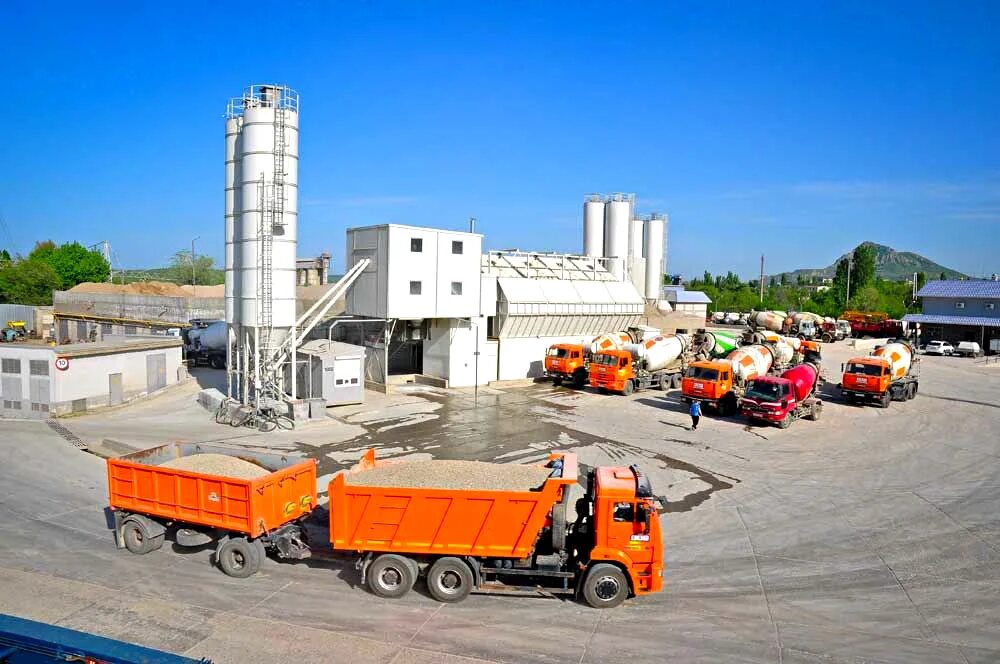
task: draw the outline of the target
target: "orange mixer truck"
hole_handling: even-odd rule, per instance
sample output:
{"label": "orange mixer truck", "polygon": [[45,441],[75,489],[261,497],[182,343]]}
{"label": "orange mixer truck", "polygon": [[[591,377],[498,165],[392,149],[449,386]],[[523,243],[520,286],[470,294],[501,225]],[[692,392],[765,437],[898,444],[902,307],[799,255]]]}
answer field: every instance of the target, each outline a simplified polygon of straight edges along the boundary
{"label": "orange mixer truck", "polygon": [[895,340],[875,349],[870,356],[852,358],[843,367],[841,390],[848,404],[874,402],[882,408],[888,408],[891,400],[904,401],[915,398],[919,387],[919,362],[911,346],[906,342]]}

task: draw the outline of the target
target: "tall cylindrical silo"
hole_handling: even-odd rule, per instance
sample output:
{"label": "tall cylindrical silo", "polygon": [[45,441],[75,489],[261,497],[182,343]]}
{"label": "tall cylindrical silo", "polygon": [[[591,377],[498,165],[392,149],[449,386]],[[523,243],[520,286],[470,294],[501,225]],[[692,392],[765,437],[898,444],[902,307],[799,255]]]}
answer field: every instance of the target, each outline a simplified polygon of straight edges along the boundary
{"label": "tall cylindrical silo", "polygon": [[[239,310],[237,314],[243,327],[273,327],[276,335],[269,341],[273,344],[280,341],[296,321],[296,267],[299,98],[297,93],[284,86],[258,85],[249,88],[244,94],[242,118],[240,171],[237,181],[241,203],[234,235],[234,256],[238,274]],[[269,262],[264,240],[271,235]]]}
{"label": "tall cylindrical silo", "polygon": [[606,202],[605,213],[605,237],[604,256],[611,259],[609,267],[616,277],[623,280],[625,276],[625,265],[628,254],[629,244],[629,224],[632,206],[631,199],[621,194],[615,194]]}
{"label": "tall cylindrical silo", "polygon": [[585,198],[584,207],[584,236],[583,253],[588,256],[601,257],[604,252],[604,239],[605,205],[603,198],[597,194],[593,194]]}
{"label": "tall cylindrical silo", "polygon": [[644,257],[643,246],[643,220],[637,217],[634,217],[629,220],[629,256],[637,259]]}
{"label": "tall cylindrical silo", "polygon": [[644,243],[646,248],[644,295],[647,300],[657,300],[660,296],[663,277],[663,261],[665,220],[661,215],[654,214],[644,223]]}
{"label": "tall cylindrical silo", "polygon": [[238,203],[236,182],[239,175],[239,142],[241,117],[233,116],[231,110],[226,120],[225,155],[225,265],[225,311],[226,321],[231,325],[239,325],[236,302],[239,296],[236,286],[234,252],[234,238]]}

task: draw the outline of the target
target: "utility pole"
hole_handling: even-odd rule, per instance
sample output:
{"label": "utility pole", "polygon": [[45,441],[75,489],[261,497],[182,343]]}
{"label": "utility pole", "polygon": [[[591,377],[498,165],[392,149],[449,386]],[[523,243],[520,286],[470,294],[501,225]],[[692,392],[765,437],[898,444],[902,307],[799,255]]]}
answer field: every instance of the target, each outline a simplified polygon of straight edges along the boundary
{"label": "utility pole", "polygon": [[764,262],[765,258],[763,253],[760,260],[760,269],[759,292],[759,298],[761,303],[763,302],[764,294]]}
{"label": "utility pole", "polygon": [[190,254],[192,270],[192,296],[196,296],[196,278],[195,255],[195,241],[201,237],[197,236],[191,240],[191,254]]}

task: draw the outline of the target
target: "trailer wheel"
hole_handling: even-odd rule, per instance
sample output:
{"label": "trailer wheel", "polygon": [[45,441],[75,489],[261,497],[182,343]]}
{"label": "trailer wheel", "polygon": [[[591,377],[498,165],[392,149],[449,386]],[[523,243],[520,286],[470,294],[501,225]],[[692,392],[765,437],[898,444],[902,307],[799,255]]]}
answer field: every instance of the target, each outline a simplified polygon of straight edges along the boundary
{"label": "trailer wheel", "polygon": [[399,598],[406,594],[413,586],[416,580],[413,563],[405,557],[394,554],[382,554],[372,562],[367,571],[367,584],[370,590],[378,596],[386,598]]}
{"label": "trailer wheel", "polygon": [[621,393],[625,396],[629,396],[634,393],[635,389],[634,383],[631,379],[625,382]]}
{"label": "trailer wheel", "polygon": [[164,536],[163,534],[153,537],[151,537],[141,523],[134,519],[129,519],[122,524],[121,531],[123,541],[126,549],[133,554],[142,555],[149,553],[162,547]]}
{"label": "trailer wheel", "polygon": [[236,578],[246,578],[256,573],[259,569],[261,562],[259,544],[250,541],[243,537],[227,539],[218,548],[216,554],[216,560],[219,567],[226,575]]}
{"label": "trailer wheel", "polygon": [[593,566],[588,573],[583,586],[583,595],[585,600],[591,607],[600,609],[611,608],[620,605],[629,595],[629,584],[627,579],[620,569],[614,565],[605,563],[600,563]]}
{"label": "trailer wheel", "polygon": [[444,557],[436,560],[427,573],[426,578],[428,591],[438,601],[452,603],[463,600],[471,593],[474,583],[474,578],[471,570],[466,562],[454,557]]}

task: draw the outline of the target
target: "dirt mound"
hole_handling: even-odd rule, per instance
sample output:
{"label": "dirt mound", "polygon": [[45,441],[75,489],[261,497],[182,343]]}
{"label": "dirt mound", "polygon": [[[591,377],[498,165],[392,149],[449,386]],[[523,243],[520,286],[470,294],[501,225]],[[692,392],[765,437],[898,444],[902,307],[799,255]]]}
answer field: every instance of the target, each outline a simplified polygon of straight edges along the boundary
{"label": "dirt mound", "polygon": [[430,460],[426,461],[404,461],[386,464],[369,470],[348,474],[345,480],[347,484],[358,486],[377,486],[474,490],[529,491],[543,484],[550,473],[551,469],[535,466],[511,464],[498,464],[474,461],[454,460]]}
{"label": "dirt mound", "polygon": [[122,285],[120,284],[85,282],[77,285],[70,289],[70,292],[81,293],[112,294],[153,295],[175,297],[187,297],[191,295],[181,287],[173,283],[156,281],[148,281]]}
{"label": "dirt mound", "polygon": [[190,285],[185,285],[181,286],[186,295],[201,298],[223,298],[225,295],[225,284],[217,285],[199,285],[195,287]]}
{"label": "dirt mound", "polygon": [[220,454],[204,453],[182,457],[160,464],[161,467],[229,477],[243,479],[252,479],[269,474],[269,471],[251,462],[235,457]]}

